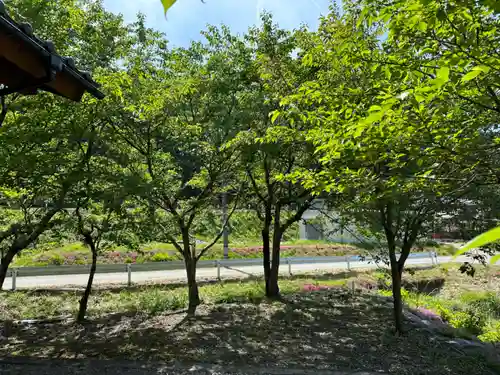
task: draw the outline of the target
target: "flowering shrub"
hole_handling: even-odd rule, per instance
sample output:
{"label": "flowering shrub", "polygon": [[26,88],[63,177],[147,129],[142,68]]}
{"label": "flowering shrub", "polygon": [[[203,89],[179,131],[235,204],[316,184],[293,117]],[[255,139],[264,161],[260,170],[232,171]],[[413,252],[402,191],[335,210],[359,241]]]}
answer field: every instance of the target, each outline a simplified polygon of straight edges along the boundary
{"label": "flowering shrub", "polygon": [[331,287],[329,286],[323,285],[305,284],[302,290],[306,292],[320,291],[325,290],[331,289]]}

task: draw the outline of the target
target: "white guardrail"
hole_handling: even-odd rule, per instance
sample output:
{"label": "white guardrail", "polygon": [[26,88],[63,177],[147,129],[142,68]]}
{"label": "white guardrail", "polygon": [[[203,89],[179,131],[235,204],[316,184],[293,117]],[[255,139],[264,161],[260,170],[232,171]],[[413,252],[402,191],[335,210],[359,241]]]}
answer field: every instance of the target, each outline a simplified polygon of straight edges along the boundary
{"label": "white guardrail", "polygon": [[[132,271],[137,272],[162,271],[185,269],[185,264],[183,261],[168,261],[164,262],[157,262],[125,264],[97,264],[96,273],[127,273],[128,286],[132,285]],[[59,266],[33,267],[27,267],[11,268],[6,275],[12,279],[12,286],[11,290],[16,290],[16,279],[22,277],[73,275],[89,274],[90,269],[90,265],[76,265],[66,266],[63,265]],[[338,263],[345,263],[348,270],[351,270],[351,263],[360,261],[369,262],[373,261],[372,258],[357,256],[325,256],[321,257],[298,257],[282,258],[280,262],[283,265],[287,265],[289,274],[292,275],[292,264]],[[255,265],[261,265],[263,262],[262,258],[253,258],[249,259],[207,260],[198,261],[197,268],[217,268],[217,279],[221,280],[221,268],[228,267],[241,267]],[[433,252],[425,252],[423,253],[414,253],[409,255],[409,259],[430,258],[433,265],[438,263],[437,253]]]}

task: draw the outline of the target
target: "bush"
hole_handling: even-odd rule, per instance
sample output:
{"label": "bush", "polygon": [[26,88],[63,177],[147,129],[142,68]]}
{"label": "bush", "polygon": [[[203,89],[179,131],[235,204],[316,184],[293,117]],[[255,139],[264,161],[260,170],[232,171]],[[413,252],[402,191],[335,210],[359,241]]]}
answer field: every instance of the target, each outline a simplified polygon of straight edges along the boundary
{"label": "bush", "polygon": [[[229,251],[229,259],[245,259],[254,258],[252,259],[260,258],[262,255],[262,250],[259,248],[243,248],[245,249],[240,249],[237,251]],[[282,257],[284,257],[283,254]]]}
{"label": "bush", "polygon": [[88,248],[80,242],[77,242],[73,243],[66,244],[60,249],[63,251],[68,253],[79,252],[84,252],[88,251]]}
{"label": "bush", "polygon": [[61,265],[65,264],[65,258],[62,256],[58,254],[54,254],[49,257],[48,262],[49,265]]}
{"label": "bush", "polygon": [[383,289],[378,291],[379,294],[385,297],[392,297],[392,291],[390,290],[385,290]]}
{"label": "bush", "polygon": [[227,284],[219,284],[209,288],[204,288],[203,290],[207,295],[208,299],[213,303],[217,304],[222,303],[235,303],[248,301],[253,302],[258,302],[264,298],[265,294],[263,286],[256,282],[243,282],[236,284],[231,283]]}
{"label": "bush", "polygon": [[484,333],[478,336],[479,339],[484,342],[500,342],[500,321],[494,321],[489,324],[483,328]]}
{"label": "bush", "polygon": [[476,335],[482,333],[483,329],[486,324],[486,322],[482,316],[473,313],[467,312],[458,311],[453,313],[449,320],[449,324],[455,328],[464,328],[470,332]]}
{"label": "bush", "polygon": [[[437,314],[452,327],[474,335],[480,335],[477,337],[483,341],[495,342],[500,341],[500,322],[493,319],[500,317],[500,298],[496,293],[486,292],[482,293],[474,292],[464,293],[461,297],[459,301],[452,301],[424,294],[409,292],[402,288],[402,296],[405,302],[410,306],[416,308],[424,308]],[[379,294],[386,296],[392,296],[391,290],[379,290]]]}
{"label": "bush", "polygon": [[377,281],[379,287],[383,288],[390,289],[392,283],[391,276],[390,272],[386,271],[377,271],[373,273],[373,275]]}
{"label": "bush", "polygon": [[461,297],[461,301],[466,304],[468,310],[487,319],[492,319],[500,318],[500,297],[496,293],[490,292],[479,293],[475,292],[464,293]]}
{"label": "bush", "polygon": [[177,259],[168,253],[156,253],[149,259],[153,262],[162,262],[173,261]]}

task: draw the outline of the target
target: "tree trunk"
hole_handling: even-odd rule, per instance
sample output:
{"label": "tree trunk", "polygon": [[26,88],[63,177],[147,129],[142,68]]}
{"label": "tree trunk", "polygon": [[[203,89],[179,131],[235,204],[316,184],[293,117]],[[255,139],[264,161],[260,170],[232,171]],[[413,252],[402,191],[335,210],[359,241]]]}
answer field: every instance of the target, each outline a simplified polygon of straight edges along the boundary
{"label": "tree trunk", "polygon": [[188,228],[183,227],[181,230],[182,234],[183,248],[183,255],[185,263],[186,272],[187,276],[188,290],[188,315],[194,315],[197,307],[200,303],[199,291],[196,279],[196,269],[197,261],[195,251],[191,252],[191,246],[189,232]]}
{"label": "tree trunk", "polygon": [[[393,309],[395,328],[396,333],[403,333],[403,304],[401,292],[401,287],[402,275],[404,263],[403,254],[400,255],[400,260],[397,259],[396,252],[396,245],[395,236],[391,233],[387,238],[389,253],[391,273],[392,284],[393,304]],[[403,261],[402,266],[400,261]]]}
{"label": "tree trunk", "polygon": [[396,333],[403,333],[403,304],[401,292],[402,269],[400,269],[398,262],[394,262],[391,256],[391,269],[392,285],[393,303],[393,307],[395,327]]}
{"label": "tree trunk", "polygon": [[9,249],[5,255],[1,260],[0,271],[0,290],[4,289],[3,288],[3,286],[7,273],[8,269],[13,259],[17,252],[13,249]]}
{"label": "tree trunk", "polygon": [[280,223],[280,208],[278,204],[275,209],[274,220],[273,236],[272,247],[272,260],[270,273],[269,280],[269,285],[267,297],[276,298],[280,295],[278,283],[279,270],[280,260],[280,248],[282,236],[282,229]]}
{"label": "tree trunk", "polygon": [[[394,320],[396,333],[402,333],[403,317],[403,306],[401,292],[401,279],[403,267],[401,267],[396,255],[396,231],[393,227],[393,221],[392,202],[381,202],[379,209],[380,211],[381,222],[383,226],[386,237],[389,254],[392,283],[393,305]],[[401,260],[404,266],[404,259]]]}
{"label": "tree trunk", "polygon": [[282,235],[280,231],[276,232],[276,228],[273,235],[272,252],[272,261],[269,279],[269,288],[268,292],[267,297],[273,298],[277,298],[280,294],[278,282],[279,273],[280,257],[280,249],[281,239]]}
{"label": "tree trunk", "polygon": [[228,217],[228,210],[227,193],[225,192],[222,196],[222,207],[223,213],[222,217],[223,231],[223,251],[224,259],[228,259],[229,257],[229,238]]}
{"label": "tree trunk", "polygon": [[269,285],[271,269],[270,246],[270,238],[269,227],[262,229],[263,252],[263,264],[264,270],[265,284],[266,296],[269,295]]}
{"label": "tree trunk", "polygon": [[95,272],[96,272],[97,256],[97,251],[94,244],[91,245],[92,255],[92,262],[91,266],[88,280],[86,288],[82,297],[80,301],[78,314],[77,319],[78,322],[84,322],[86,313],[87,312],[88,302],[91,293]]}
{"label": "tree trunk", "polygon": [[270,228],[272,220],[272,213],[271,206],[268,201],[265,207],[263,227],[262,228],[263,254],[263,262],[265,282],[265,286],[266,296],[269,295],[269,286],[271,270],[271,264],[270,233]]}
{"label": "tree trunk", "polygon": [[199,291],[196,279],[196,261],[190,257],[186,257],[185,262],[187,275],[188,287],[188,299],[189,297],[188,314],[193,316],[197,307],[200,303]]}

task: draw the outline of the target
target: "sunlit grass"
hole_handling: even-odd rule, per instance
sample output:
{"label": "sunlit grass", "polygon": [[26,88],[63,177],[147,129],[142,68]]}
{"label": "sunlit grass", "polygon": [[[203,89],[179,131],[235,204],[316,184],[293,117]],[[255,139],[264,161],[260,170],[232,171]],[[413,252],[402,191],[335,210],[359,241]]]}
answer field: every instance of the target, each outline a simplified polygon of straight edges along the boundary
{"label": "sunlit grass", "polygon": [[[114,290],[97,290],[91,295],[88,312],[91,317],[99,316],[104,314],[130,312],[141,312],[154,315],[187,307],[188,299],[186,286],[179,286],[153,285],[128,289]],[[19,291],[15,292],[3,292],[0,301],[0,320],[47,318],[64,315],[75,315],[77,310],[81,292],[40,292]],[[255,280],[235,282],[224,282],[200,286],[200,295],[204,304],[214,304],[244,302],[256,303],[266,298],[263,282]],[[340,286],[347,284],[345,279],[320,280],[312,278],[286,279],[280,280],[280,293],[285,295],[301,291],[305,285]]]}

